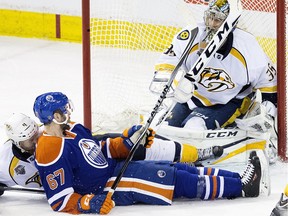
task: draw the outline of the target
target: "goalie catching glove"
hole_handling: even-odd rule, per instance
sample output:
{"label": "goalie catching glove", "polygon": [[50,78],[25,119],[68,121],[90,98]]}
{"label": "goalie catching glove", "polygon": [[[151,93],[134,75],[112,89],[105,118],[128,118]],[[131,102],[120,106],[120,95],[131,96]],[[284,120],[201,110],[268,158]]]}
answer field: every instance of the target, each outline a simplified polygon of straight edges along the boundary
{"label": "goalie catching glove", "polygon": [[[135,125],[130,128],[126,129],[125,129],[121,137],[123,138],[123,142],[128,149],[130,150],[136,142],[138,138],[142,133],[144,131],[144,127],[141,125]],[[141,140],[140,139],[140,144],[144,146],[146,148],[150,148],[153,143],[155,135],[155,131],[153,129],[149,128],[145,133],[145,134]]]}
{"label": "goalie catching glove", "polygon": [[[259,132],[264,133],[271,130],[274,126],[274,122],[273,117],[272,115],[276,113],[276,108],[271,102],[269,103],[265,103],[255,102],[251,108],[250,108],[242,119],[235,119],[235,121],[238,127],[243,130],[255,132]],[[267,111],[267,104],[269,105],[268,109],[271,109]],[[274,108],[275,110],[272,109]]]}
{"label": "goalie catching glove", "polygon": [[179,103],[184,103],[188,102],[191,98],[195,89],[197,89],[194,83],[195,83],[195,79],[189,74],[185,74],[184,76],[179,82],[174,92],[173,100]]}

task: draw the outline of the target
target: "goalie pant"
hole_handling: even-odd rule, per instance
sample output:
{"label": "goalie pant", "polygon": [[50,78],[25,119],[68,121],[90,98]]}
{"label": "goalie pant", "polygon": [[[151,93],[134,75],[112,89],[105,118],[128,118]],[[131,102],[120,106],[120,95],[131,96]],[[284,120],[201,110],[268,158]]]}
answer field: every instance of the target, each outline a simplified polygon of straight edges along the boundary
{"label": "goalie pant", "polygon": [[[188,198],[199,198],[204,200],[208,200],[225,197],[229,198],[236,197],[240,197],[242,193],[242,186],[239,173],[213,168],[201,167],[200,168],[192,167],[186,164],[179,163],[148,161],[132,161],[129,165],[116,190],[113,195],[113,199],[116,205],[131,205],[136,203],[140,203],[160,205],[171,205],[173,198],[185,197]],[[114,171],[114,177],[110,178],[107,183],[104,191],[108,191],[123,165],[123,161],[122,163],[118,163]]]}

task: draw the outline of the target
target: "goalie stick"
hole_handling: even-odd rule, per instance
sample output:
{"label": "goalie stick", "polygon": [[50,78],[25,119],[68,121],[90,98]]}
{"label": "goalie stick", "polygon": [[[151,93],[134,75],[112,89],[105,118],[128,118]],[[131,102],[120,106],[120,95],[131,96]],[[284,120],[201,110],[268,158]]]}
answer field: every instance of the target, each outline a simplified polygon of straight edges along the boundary
{"label": "goalie stick", "polygon": [[[217,160],[212,162],[211,165],[214,165],[219,163],[223,161],[233,157],[244,152],[248,150],[254,150],[258,149],[259,150],[263,150],[265,149],[266,141],[264,140],[260,141],[256,141],[251,143],[246,144],[243,146],[233,151],[228,153],[228,154],[223,157],[222,157]],[[236,144],[237,143],[233,144],[236,145]]]}
{"label": "goalie stick", "polygon": [[[231,0],[231,6],[229,15],[220,27],[200,56],[198,60],[186,75],[198,76],[199,78],[200,73],[208,62],[218,49],[223,43],[228,35],[236,25],[240,16],[242,11],[241,4],[239,4],[240,0]],[[195,38],[191,37],[191,38],[180,59],[179,62],[173,71],[169,80],[165,86],[163,90],[144,127],[140,135],[133,146],[128,155],[121,169],[109,191],[106,197],[112,197],[124,173],[133,157],[135,152],[140,144],[140,142],[146,133],[165,98],[176,76],[179,69],[189,53],[189,52]],[[195,37],[197,32],[198,28],[192,29],[191,35]]]}

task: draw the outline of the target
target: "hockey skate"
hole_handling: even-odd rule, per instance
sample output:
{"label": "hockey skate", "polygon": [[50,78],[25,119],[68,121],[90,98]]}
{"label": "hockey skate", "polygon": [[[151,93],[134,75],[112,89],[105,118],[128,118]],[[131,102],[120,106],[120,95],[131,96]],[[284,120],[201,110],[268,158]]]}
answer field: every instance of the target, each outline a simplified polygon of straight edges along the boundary
{"label": "hockey skate", "polygon": [[258,197],[260,193],[260,186],[262,174],[262,172],[260,160],[256,153],[256,151],[252,151],[250,154],[248,161],[248,163],[245,170],[241,176],[242,188],[242,193],[243,197]]}

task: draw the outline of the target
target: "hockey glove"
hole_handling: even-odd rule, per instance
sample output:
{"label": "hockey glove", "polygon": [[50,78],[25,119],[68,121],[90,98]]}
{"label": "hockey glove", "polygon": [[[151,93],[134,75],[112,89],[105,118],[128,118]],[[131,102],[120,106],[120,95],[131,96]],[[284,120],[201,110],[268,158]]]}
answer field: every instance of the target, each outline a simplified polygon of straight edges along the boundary
{"label": "hockey glove", "polygon": [[0,196],[3,195],[4,191],[5,191],[5,187],[6,187],[8,186],[2,183],[0,183]]}
{"label": "hockey glove", "polygon": [[83,213],[90,213],[107,214],[110,212],[115,205],[114,201],[112,199],[112,193],[108,193],[107,195],[105,194],[93,195],[95,194],[87,194],[80,198],[78,202],[78,210]]}
{"label": "hockey glove", "polygon": [[173,100],[179,103],[184,103],[188,102],[191,98],[193,94],[195,87],[194,83],[195,81],[193,78],[186,74],[179,82],[174,92]]}
{"label": "hockey glove", "polygon": [[[125,130],[124,131],[122,135],[123,141],[123,142],[129,150],[131,149],[136,142],[141,133],[143,132],[144,128],[142,125],[135,125]],[[144,146],[146,148],[150,148],[153,143],[155,134],[155,132],[153,129],[149,128],[146,132],[142,139],[140,140],[140,144]]]}
{"label": "hockey glove", "polygon": [[[150,83],[149,90],[153,93],[157,95],[160,95],[162,92],[165,86],[169,80],[171,75],[171,71],[165,70],[161,71],[156,71],[154,74],[154,76],[152,82]],[[169,94],[173,95],[171,93],[173,90],[174,89],[170,89],[168,95],[167,93],[166,97],[169,97]]]}

